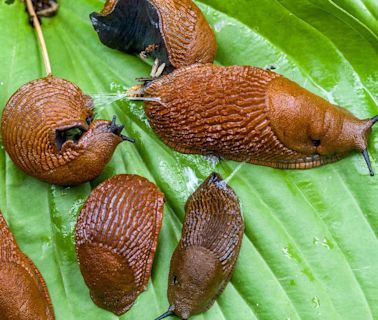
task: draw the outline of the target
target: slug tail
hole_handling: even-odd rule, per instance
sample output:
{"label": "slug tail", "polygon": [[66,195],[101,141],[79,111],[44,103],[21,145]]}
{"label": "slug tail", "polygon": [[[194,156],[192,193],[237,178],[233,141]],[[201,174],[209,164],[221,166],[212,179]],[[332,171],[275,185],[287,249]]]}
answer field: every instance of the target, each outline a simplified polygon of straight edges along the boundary
{"label": "slug tail", "polygon": [[154,320],[160,320],[174,315],[174,313],[171,309],[171,306],[167,311],[157,318]]}
{"label": "slug tail", "polygon": [[370,176],[374,176],[374,172],[371,164],[370,158],[368,152],[368,151],[366,148],[362,153],[366,163],[369,170]]}

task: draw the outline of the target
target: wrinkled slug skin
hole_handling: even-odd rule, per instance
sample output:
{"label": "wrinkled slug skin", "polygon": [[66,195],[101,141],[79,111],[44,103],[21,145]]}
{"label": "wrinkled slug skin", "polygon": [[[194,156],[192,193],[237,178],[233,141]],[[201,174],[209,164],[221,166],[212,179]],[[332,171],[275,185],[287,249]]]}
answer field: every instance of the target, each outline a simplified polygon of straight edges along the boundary
{"label": "wrinkled slug skin", "polygon": [[[97,120],[87,123],[87,119],[93,117],[92,102],[91,98],[85,95],[77,86],[70,82],[53,76],[31,81],[17,90],[8,102],[3,111],[1,127],[3,144],[10,157],[16,165],[26,173],[46,182],[63,185],[74,185],[89,181],[98,176],[111,157],[116,147],[123,140],[120,136],[111,132],[109,121]],[[84,132],[78,141],[67,140],[60,146],[57,141],[58,132],[63,132],[71,128],[79,128]]]}
{"label": "wrinkled slug skin", "polygon": [[101,13],[91,13],[91,19],[94,27],[103,43],[108,46],[126,52],[134,52],[139,53],[154,46],[151,52],[147,52],[167,65],[166,69],[169,70],[197,63],[212,63],[216,53],[216,41],[214,33],[199,8],[190,0],[108,0]]}
{"label": "wrinkled slug skin", "polygon": [[0,211],[0,320],[51,320],[55,319],[54,312],[46,285],[42,276],[31,260],[22,253],[8,227]]}
{"label": "wrinkled slug skin", "polygon": [[81,272],[89,289],[92,300],[100,307],[108,310],[117,315],[121,315],[130,309],[138,295],[146,288],[149,279],[162,221],[164,197],[155,185],[141,176],[121,174],[107,180],[94,189],[87,200],[79,216],[76,228],[76,250]]}
{"label": "wrinkled slug skin", "polygon": [[189,197],[185,208],[186,212],[180,241],[172,256],[168,282],[168,300],[175,314],[183,319],[187,319],[191,316],[208,310],[222,292],[229,281],[239,253],[244,229],[244,225],[237,196],[234,192],[222,179],[219,175],[214,173]]}
{"label": "wrinkled slug skin", "polygon": [[334,105],[302,88],[288,79],[276,73],[255,67],[243,66],[222,67],[210,65],[196,65],[176,70],[168,75],[152,81],[145,89],[145,97],[154,97],[156,101],[145,101],[145,110],[152,128],[165,143],[177,151],[185,153],[212,154],[236,161],[242,161],[279,168],[305,169],[336,161],[343,157],[352,150],[361,151],[366,149],[368,136],[372,124],[371,120],[359,120],[346,110]]}

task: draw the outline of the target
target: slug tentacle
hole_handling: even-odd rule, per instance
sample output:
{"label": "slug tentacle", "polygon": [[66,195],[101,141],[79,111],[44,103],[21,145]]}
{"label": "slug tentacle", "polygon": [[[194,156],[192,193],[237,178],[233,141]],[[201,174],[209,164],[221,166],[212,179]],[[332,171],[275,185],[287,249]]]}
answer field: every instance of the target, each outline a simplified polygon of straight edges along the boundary
{"label": "slug tentacle", "polygon": [[369,150],[365,149],[362,154],[363,154],[363,156],[369,170],[370,175],[373,176],[374,176],[374,172],[371,164],[370,158],[369,156],[368,151]]}
{"label": "slug tentacle", "polygon": [[240,66],[222,67],[208,64],[203,66],[199,64],[179,69],[168,75],[145,84],[144,96],[138,99],[145,101],[145,110],[152,128],[165,143],[179,152],[220,156],[227,159],[286,169],[306,169],[337,161],[353,151],[361,152],[367,148],[367,141],[373,124],[378,121],[378,116],[367,120],[360,120],[343,108],[334,105],[304,89],[292,81],[274,72],[250,66]]}
{"label": "slug tentacle", "polygon": [[170,307],[167,311],[160,316],[155,319],[156,320],[161,320],[163,319],[174,315],[174,313],[171,309]]}
{"label": "slug tentacle", "polygon": [[45,78],[34,80],[21,87],[9,100],[3,112],[1,128],[4,147],[15,164],[28,174],[46,182],[64,185],[74,185],[89,181],[98,176],[111,157],[117,145],[123,141],[132,141],[134,140],[120,134],[124,126],[115,124],[115,116],[112,121],[100,120],[94,120],[93,105],[92,99],[83,93],[77,86],[70,82],[50,75]]}

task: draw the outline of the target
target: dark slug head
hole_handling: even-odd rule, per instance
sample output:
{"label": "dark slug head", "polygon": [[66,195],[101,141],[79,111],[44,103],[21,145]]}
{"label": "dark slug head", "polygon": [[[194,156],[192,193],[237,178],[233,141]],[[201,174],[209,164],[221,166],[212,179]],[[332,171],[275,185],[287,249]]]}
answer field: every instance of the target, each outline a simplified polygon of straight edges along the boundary
{"label": "dark slug head", "polygon": [[108,47],[128,53],[136,53],[144,57],[150,56],[154,59],[158,59],[161,64],[165,64],[164,74],[171,72],[176,68],[197,63],[213,63],[216,51],[216,39],[214,33],[200,10],[192,0],[174,1],[148,0],[108,0],[100,13],[94,12],[90,14],[91,22],[99,37],[101,42]]}
{"label": "dark slug head", "polygon": [[278,77],[271,82],[269,90],[269,115],[272,127],[281,142],[288,148],[298,153],[302,158],[317,159],[323,163],[331,162],[341,158],[350,152],[355,151],[363,153],[365,159],[369,168],[370,174],[373,175],[367,151],[368,141],[371,128],[378,119],[377,117],[370,119],[361,120],[345,109],[332,104],[320,97],[315,95],[299,86],[299,85],[283,77]]}
{"label": "dark slug head", "polygon": [[108,0],[105,4],[103,9],[100,13],[92,12],[89,17],[96,32],[97,32],[101,42],[105,44],[111,48],[117,48],[117,41],[121,36],[122,32],[121,28],[118,28],[117,25],[112,23],[112,18],[111,14],[114,9],[115,5],[117,4],[118,0]]}
{"label": "dark slug head", "polygon": [[[160,48],[160,51],[164,47],[159,28],[159,17],[156,9],[149,0],[108,0],[100,13],[94,12],[90,14],[90,20],[102,43],[108,47],[129,53],[139,53],[145,50],[148,46],[153,44]],[[161,55],[156,58],[163,58]],[[135,27],[137,24],[138,28]]]}

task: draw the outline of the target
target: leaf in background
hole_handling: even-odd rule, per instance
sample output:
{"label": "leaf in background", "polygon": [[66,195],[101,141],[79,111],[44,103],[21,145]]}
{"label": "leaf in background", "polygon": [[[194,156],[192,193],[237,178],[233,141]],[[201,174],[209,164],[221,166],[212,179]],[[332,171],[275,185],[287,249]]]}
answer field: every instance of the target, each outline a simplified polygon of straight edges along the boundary
{"label": "leaf in background", "polygon": [[[118,173],[136,173],[153,180],[166,195],[165,214],[152,274],[147,290],[139,297],[134,307],[120,319],[152,319],[167,309],[166,287],[170,258],[180,236],[186,199],[213,169],[225,177],[232,176],[230,183],[240,198],[246,226],[241,253],[232,281],[213,307],[208,312],[192,319],[352,319],[373,319],[378,317],[378,218],[376,206],[378,177],[371,178],[361,156],[354,154],[337,163],[306,171],[285,171],[228,161],[215,162],[203,157],[176,153],[162,143],[150,129],[141,103],[121,101],[109,104],[113,94],[135,84],[134,78],[147,75],[150,67],[138,58],[103,47],[91,26],[88,14],[103,7],[103,1],[89,0],[61,0],[59,14],[51,20],[45,19],[43,25],[55,75],[68,79],[80,85],[85,92],[95,95],[100,118],[110,119],[114,113],[126,126],[126,133],[137,140],[136,145],[122,144],[102,175],[92,183],[72,188],[50,186],[25,175],[15,167],[2,148],[0,152],[0,206],[20,246],[34,261],[46,279],[58,319],[119,319],[110,313],[98,308],[92,303],[76,262],[74,246],[74,228],[80,207],[93,187],[108,177]],[[218,43],[217,63],[225,65],[244,64],[263,67],[274,63],[278,71],[312,91],[348,109],[361,118],[377,115],[378,79],[378,3],[374,0],[357,1],[341,0],[326,1],[318,0],[204,0],[198,3],[216,32]],[[17,1],[13,6],[0,6],[0,23],[3,31],[0,36],[0,108],[4,106],[11,94],[21,85],[43,75],[43,66],[33,31],[28,23],[23,4]],[[374,167],[377,172],[378,134],[375,128],[369,142]]]}

